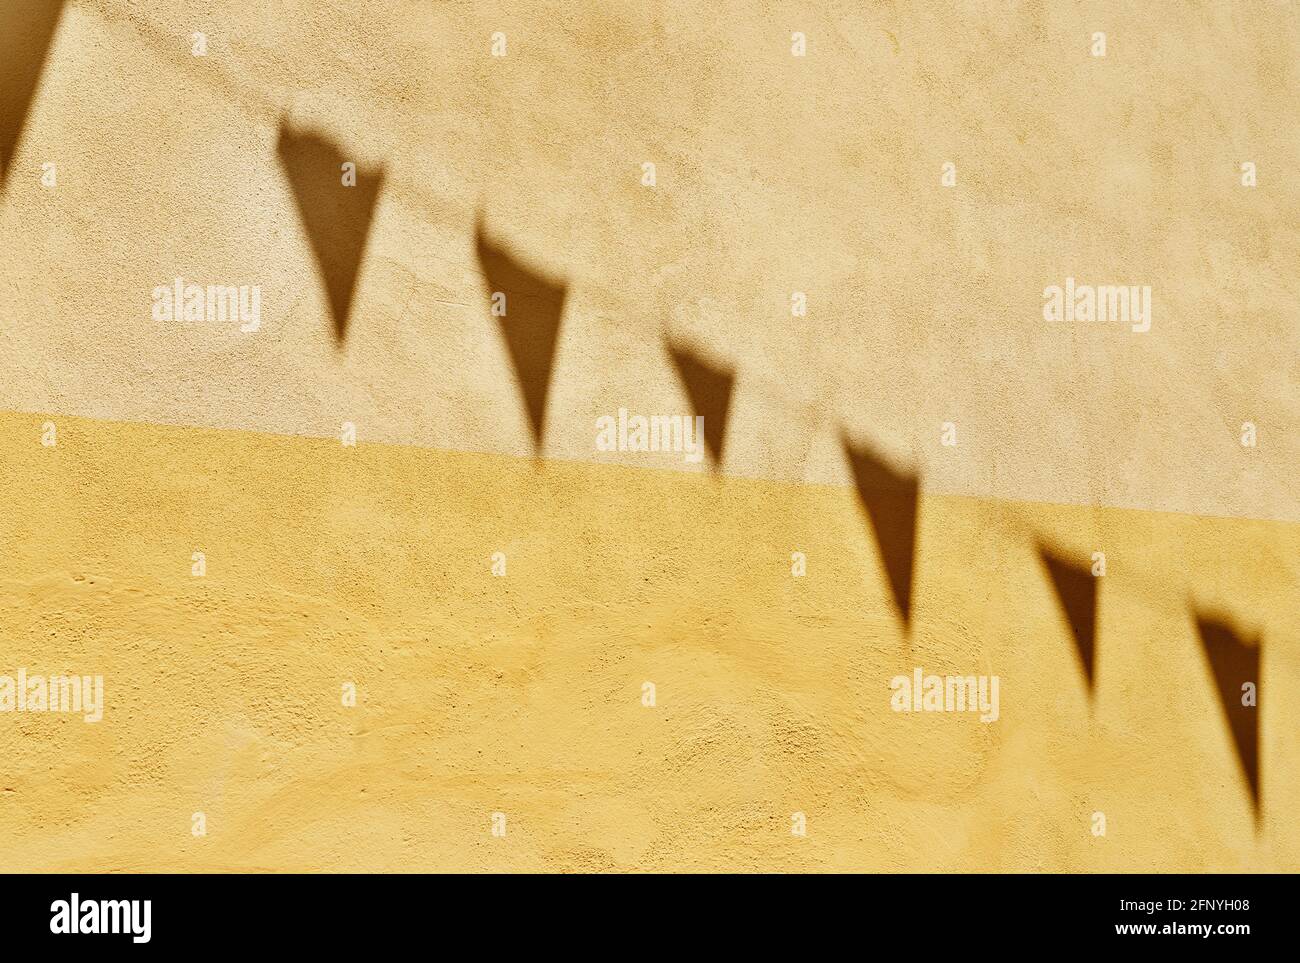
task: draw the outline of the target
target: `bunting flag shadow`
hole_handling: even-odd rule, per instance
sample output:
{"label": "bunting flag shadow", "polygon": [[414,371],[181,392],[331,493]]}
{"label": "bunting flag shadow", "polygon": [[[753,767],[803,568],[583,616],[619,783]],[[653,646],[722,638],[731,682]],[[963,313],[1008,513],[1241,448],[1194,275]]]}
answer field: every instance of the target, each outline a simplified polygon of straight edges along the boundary
{"label": "bunting flag shadow", "polygon": [[669,340],[666,346],[695,414],[704,418],[703,429],[705,445],[712,457],[715,470],[721,467],[726,433],[727,422],[734,384],[734,375],[702,359],[692,351]]}
{"label": "bunting flag shadow", "polygon": [[851,466],[859,499],[871,524],[887,575],[892,594],[905,625],[910,625],[910,609],[914,571],[919,483],[915,475],[897,471],[864,447],[843,438],[842,442]]}
{"label": "bunting flag shadow", "polygon": [[1261,645],[1259,639],[1246,639],[1227,623],[1213,617],[1195,614],[1196,622],[1201,641],[1232,736],[1236,753],[1250,790],[1256,821],[1260,815],[1258,698],[1260,694]]}
{"label": "bunting flag shadow", "polygon": [[1059,556],[1040,544],[1039,555],[1046,568],[1069,625],[1091,698],[1095,685],[1096,657],[1096,632],[1098,601],[1098,579],[1093,575],[1090,567],[1082,567]]}
{"label": "bunting flag shadow", "polygon": [[4,188],[9,176],[12,158],[16,153],[56,30],[65,0],[3,0],[0,4],[0,191]]}
{"label": "bunting flag shadow", "polygon": [[377,198],[384,179],[383,170],[370,174],[355,170],[355,186],[346,186],[343,165],[349,161],[334,144],[314,134],[297,132],[282,124],[277,145],[277,153],[291,185],[303,227],[314,253],[330,306],[336,345],[342,346],[346,338],[356,286],[370,231]]}
{"label": "bunting flag shadow", "polygon": [[486,239],[481,214],[476,227],[476,250],[489,293],[490,312],[496,317],[523,394],[534,437],[536,451],[540,454],[544,439],[547,404],[567,288],[566,284],[551,281],[530,269],[503,248]]}

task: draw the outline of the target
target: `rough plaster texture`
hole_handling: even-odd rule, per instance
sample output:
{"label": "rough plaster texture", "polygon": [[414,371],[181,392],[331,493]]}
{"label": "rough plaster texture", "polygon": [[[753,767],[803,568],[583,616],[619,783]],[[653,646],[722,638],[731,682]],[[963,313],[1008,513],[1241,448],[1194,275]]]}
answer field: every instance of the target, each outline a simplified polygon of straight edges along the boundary
{"label": "rough plaster texture", "polygon": [[[39,446],[40,420],[5,414],[0,439],[5,468],[0,626],[8,661],[40,672],[103,672],[108,707],[100,724],[51,713],[0,716],[0,826],[4,869],[459,869],[1293,870],[1299,867],[1300,707],[1284,694],[1300,686],[1300,616],[1293,602],[1300,531],[1294,524],[936,497],[923,499],[910,636],[895,616],[878,558],[851,493],[840,488],[486,455],[62,418],[58,447]],[[1188,604],[1247,614],[1265,641],[1260,736],[1265,807],[1257,827]],[[1111,564],[1102,586],[1096,693],[1091,704],[1073,644],[1032,545],[1043,537],[1074,553],[1104,544]],[[987,726],[968,713],[904,714],[890,710],[888,678],[921,665],[927,672],[999,674],[1002,718]],[[808,575],[790,577],[790,551],[808,554]],[[507,837],[489,834],[491,812],[507,813]],[[358,707],[341,706],[343,682],[358,684]],[[208,836],[191,836],[192,812],[207,813]],[[506,552],[507,576],[491,576],[489,556]],[[808,815],[808,837],[790,835],[795,811]],[[207,575],[190,575],[194,549],[207,554]],[[1107,836],[1090,834],[1093,812],[1107,813]],[[643,682],[656,684],[656,707],[641,706]]]}
{"label": "rough plaster texture", "polygon": [[[0,869],[1298,869],[1296,684],[1300,373],[1297,13],[1294,4],[582,4],[280,3],[78,0],[65,8],[0,200],[0,553],[0,669],[103,672],[110,706],[100,725],[53,715],[0,716]],[[383,180],[342,343],[276,146],[282,123],[318,133]],[[495,242],[567,287],[541,460],[474,249],[479,220]],[[736,372],[721,478],[676,457],[595,452],[595,417],[626,407],[649,415],[689,409],[664,343],[671,337]],[[844,430],[920,471],[923,492],[911,632],[903,635],[840,448]],[[1193,605],[1222,609],[1264,638],[1260,733],[1263,810],[1257,825],[1192,620]],[[1042,538],[1078,555],[1106,549],[1093,702],[1034,546]],[[917,666],[1000,674],[1003,719],[891,713],[886,680]],[[1065,279],[1153,286],[1153,330],[1042,321],[1041,290]],[[178,275],[202,283],[261,284],[263,329],[152,321],[149,292]],[[343,420],[357,423],[359,448],[331,442]],[[792,550],[809,553],[809,576],[789,578]],[[1108,32],[1108,57],[1087,56],[1092,31]],[[345,680],[362,689],[356,710],[337,704]],[[790,317],[790,292],[808,293],[809,317]],[[506,840],[487,833],[494,810],[510,815]],[[790,57],[790,31],[808,34],[808,57]],[[1109,814],[1106,839],[1087,832],[1094,809]],[[209,814],[209,837],[189,836],[194,810]],[[203,580],[188,574],[196,547],[211,560]],[[958,448],[937,444],[943,421],[958,425]],[[793,811],[808,813],[809,837],[790,837]],[[38,444],[44,420],[59,424],[58,447]],[[1237,443],[1246,420],[1259,425],[1257,449]],[[510,558],[505,580],[487,572],[495,550]],[[43,162],[58,163],[58,188],[39,185]],[[1257,163],[1259,186],[1240,186],[1241,162]],[[190,56],[192,31],[208,34],[208,56]],[[487,54],[496,30],[508,35],[508,57]],[[645,680],[659,687],[655,710],[639,704]],[[642,162],[657,164],[656,188],[640,185]],[[945,161],[957,164],[957,187],[938,182]]]}
{"label": "rough plaster texture", "polygon": [[[619,460],[593,451],[594,418],[611,411],[679,412],[686,403],[663,346],[664,333],[692,340],[738,373],[726,471],[753,476],[845,483],[838,433],[846,426],[920,466],[929,489],[997,497],[1300,520],[1300,443],[1292,426],[1300,403],[1300,332],[1294,266],[1300,260],[1299,83],[1300,16],[1294,4],[909,4],[275,2],[78,0],[65,9],[0,212],[6,254],[0,296],[0,407],[326,436],[350,419],[368,440],[517,454],[533,451],[528,419],[473,254],[475,219],[541,270],[570,284],[550,401],[545,452],[565,459]],[[280,122],[318,132],[383,180],[346,344],[335,348],[328,302],[276,151]],[[261,283],[266,323],[257,334],[150,320],[150,291],[178,275],[204,283]],[[1066,279],[1153,287],[1153,331],[1042,321],[1041,290]],[[1246,456],[1235,441],[1242,421],[1256,422],[1264,443]],[[947,452],[936,444],[940,422],[957,423],[963,445]],[[58,190],[37,183],[44,161],[60,163]],[[790,317],[790,292],[808,293],[809,317]],[[1094,30],[1108,32],[1108,56],[1088,56]],[[790,56],[791,31],[809,35],[808,57]],[[192,31],[209,34],[209,56],[190,56]],[[1240,186],[1241,162],[1257,163],[1259,187]],[[491,32],[507,34],[508,56],[489,56]],[[657,187],[640,186],[642,162],[657,163]],[[957,164],[957,187],[939,186],[945,161]]]}

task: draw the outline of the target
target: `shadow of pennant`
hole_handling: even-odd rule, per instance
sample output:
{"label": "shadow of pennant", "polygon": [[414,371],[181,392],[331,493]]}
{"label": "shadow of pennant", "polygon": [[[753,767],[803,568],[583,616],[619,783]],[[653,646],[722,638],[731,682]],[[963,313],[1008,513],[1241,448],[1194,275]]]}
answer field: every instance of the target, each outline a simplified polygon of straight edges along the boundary
{"label": "shadow of pennant", "polygon": [[1096,635],[1098,596],[1098,579],[1092,575],[1091,567],[1081,567],[1040,545],[1039,555],[1048,573],[1069,625],[1091,699],[1095,683]]}
{"label": "shadow of pennant", "polygon": [[297,132],[282,124],[276,150],[292,188],[301,221],[315,257],[330,306],[336,345],[341,346],[346,338],[357,281],[369,235],[376,201],[384,179],[383,171],[373,174],[356,173],[356,186],[344,186],[341,166],[348,160],[334,144],[314,134]]}
{"label": "shadow of pennant", "polygon": [[915,475],[897,471],[870,451],[843,438],[842,442],[851,466],[859,500],[869,519],[886,572],[891,591],[905,625],[910,625],[910,607],[914,570],[919,482]]}
{"label": "shadow of pennant", "polygon": [[710,453],[715,471],[721,468],[726,431],[734,384],[734,374],[702,359],[691,350],[668,339],[664,345],[674,364],[695,414],[704,418],[704,443]]}
{"label": "shadow of pennant", "polygon": [[[1257,824],[1261,813],[1259,758],[1259,731],[1258,702],[1260,695],[1261,646],[1258,639],[1249,640],[1243,637],[1227,623],[1212,617],[1196,614],[1195,618],[1202,645],[1232,737],[1235,750],[1249,788]],[[1248,683],[1254,686],[1255,705],[1243,705],[1243,687]]]}
{"label": "shadow of pennant", "polygon": [[0,191],[4,188],[10,172],[11,162],[23,133],[64,5],[64,0],[0,0]]}
{"label": "shadow of pennant", "polygon": [[544,439],[547,405],[567,290],[566,284],[551,281],[527,267],[507,250],[486,238],[480,214],[476,229],[476,250],[490,296],[500,293],[505,296],[505,314],[497,318],[527,408],[537,453],[541,452]]}

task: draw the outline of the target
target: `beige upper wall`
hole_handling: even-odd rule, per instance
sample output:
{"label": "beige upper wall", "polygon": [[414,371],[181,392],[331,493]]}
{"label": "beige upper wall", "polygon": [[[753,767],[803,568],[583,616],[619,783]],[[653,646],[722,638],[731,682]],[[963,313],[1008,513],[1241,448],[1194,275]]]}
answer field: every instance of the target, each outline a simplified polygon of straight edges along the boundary
{"label": "beige upper wall", "polygon": [[[594,418],[623,406],[642,414],[683,412],[687,403],[660,343],[669,330],[737,369],[725,470],[748,475],[847,483],[839,426],[920,467],[926,488],[977,495],[1300,520],[1300,297],[1297,292],[1300,146],[1300,18],[1294,4],[973,4],[948,12],[929,4],[550,4],[306,3],[85,0],[67,8],[0,207],[0,408],[316,435],[355,421],[360,439],[525,454],[532,444],[526,413],[488,307],[472,239],[479,208],[492,236],[548,274],[571,283],[548,414],[547,455],[576,459],[623,459],[693,470],[677,457],[597,454]],[[281,116],[332,138],[364,168],[386,171],[346,346],[335,350],[326,300],[274,147]],[[261,284],[264,321],[258,333],[152,321],[149,293],[177,275],[203,283]],[[1043,322],[1041,291],[1072,276],[1086,283],[1152,286],[1152,331]],[[1247,451],[1236,440],[1243,420],[1258,424],[1260,447]],[[939,447],[941,422],[958,424],[959,448]],[[808,318],[789,316],[794,290],[809,294]],[[505,31],[510,55],[489,57],[489,35]],[[58,163],[58,189],[38,184],[44,161]],[[1092,31],[1106,31],[1108,56],[1088,56]],[[808,34],[808,57],[790,56],[791,31]],[[208,33],[209,56],[190,56],[192,31]],[[1241,162],[1257,163],[1259,186],[1240,186]],[[639,185],[641,162],[657,164],[657,188]],[[957,164],[957,187],[939,185],[943,162]]]}

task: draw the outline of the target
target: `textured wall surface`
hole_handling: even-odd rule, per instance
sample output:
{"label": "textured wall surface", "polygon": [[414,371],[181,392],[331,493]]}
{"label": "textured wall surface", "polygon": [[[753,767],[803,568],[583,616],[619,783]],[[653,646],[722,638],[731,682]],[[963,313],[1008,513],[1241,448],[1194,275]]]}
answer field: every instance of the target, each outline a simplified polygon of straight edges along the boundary
{"label": "textured wall surface", "polygon": [[[933,497],[923,502],[911,633],[903,634],[851,492],[845,489],[471,454],[63,419],[58,447],[41,448],[37,420],[6,415],[5,606],[0,622],[10,659],[35,670],[103,672],[107,707],[100,724],[52,714],[2,715],[6,868],[410,869],[780,869],[1261,870],[1299,867],[1300,712],[1294,699],[1262,700],[1263,819],[1257,827],[1187,603],[1247,612],[1267,641],[1266,692],[1297,691],[1295,584],[1300,533],[1294,525]],[[1042,536],[1070,547],[1105,544],[1096,692],[1091,704],[1071,641],[1031,541]],[[999,674],[1002,717],[988,725],[967,713],[894,713],[888,679],[921,665],[927,672]],[[792,550],[808,555],[808,575],[790,578]],[[208,574],[192,578],[190,553],[204,550]],[[506,837],[489,834],[492,812],[507,814]],[[490,575],[492,552],[507,554],[507,576]],[[208,835],[191,836],[192,813],[206,813]],[[357,685],[357,707],[341,706],[340,686]],[[790,835],[793,812],[807,816],[808,836]],[[1107,836],[1089,831],[1096,811],[1107,814]],[[643,682],[656,684],[656,707],[642,706]]]}
{"label": "textured wall surface", "polygon": [[[512,3],[15,0],[3,16],[4,170],[0,219],[0,671],[103,674],[104,720],[0,711],[0,869],[502,869],[1295,870],[1300,868],[1300,658],[1300,290],[1299,14],[1294,4]],[[900,618],[895,559],[843,442],[863,443],[920,487],[908,619]],[[704,409],[725,439],[721,460],[597,449],[599,416]],[[1197,618],[1208,612],[1237,629],[1258,661],[1257,785],[1241,757]],[[1000,676],[1001,718],[891,711],[890,677],[924,671]],[[1043,319],[1043,290],[1066,282],[1151,287],[1151,326]],[[261,325],[156,318],[153,294],[174,280],[260,287]],[[1082,564],[1102,550],[1091,680],[1041,552]],[[672,353],[681,347],[730,378],[721,409],[704,404]],[[341,161],[356,163],[358,186],[335,191]],[[492,316],[495,285],[509,289],[513,315]]]}

